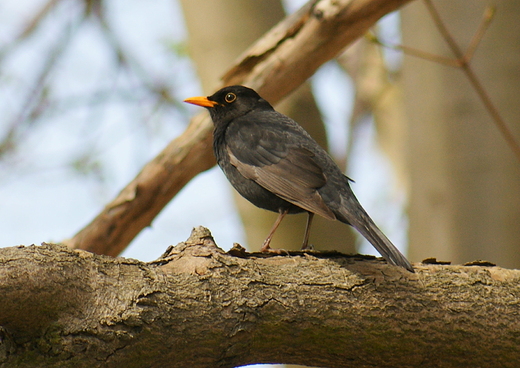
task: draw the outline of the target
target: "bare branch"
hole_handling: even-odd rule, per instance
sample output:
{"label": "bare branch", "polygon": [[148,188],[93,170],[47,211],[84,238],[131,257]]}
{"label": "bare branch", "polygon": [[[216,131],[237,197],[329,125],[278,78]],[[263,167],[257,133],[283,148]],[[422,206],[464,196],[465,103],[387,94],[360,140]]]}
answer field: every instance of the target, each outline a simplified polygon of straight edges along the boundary
{"label": "bare branch", "polygon": [[0,365],[7,367],[201,367],[234,367],[247,364],[273,362],[329,367],[513,367],[520,361],[519,322],[520,270],[478,266],[416,265],[416,275],[374,259],[330,253],[295,253],[291,256],[248,254],[236,248],[234,256],[217,248],[208,230],[198,227],[185,243],[181,243],[157,261],[147,264],[133,260],[104,257],[55,245],[6,248],[0,249],[0,294],[2,298],[0,315]]}
{"label": "bare branch", "polygon": [[472,59],[475,52],[486,32],[492,21],[495,14],[496,9],[494,7],[488,6],[485,11],[480,25],[473,37],[464,56],[464,59],[468,60]]}

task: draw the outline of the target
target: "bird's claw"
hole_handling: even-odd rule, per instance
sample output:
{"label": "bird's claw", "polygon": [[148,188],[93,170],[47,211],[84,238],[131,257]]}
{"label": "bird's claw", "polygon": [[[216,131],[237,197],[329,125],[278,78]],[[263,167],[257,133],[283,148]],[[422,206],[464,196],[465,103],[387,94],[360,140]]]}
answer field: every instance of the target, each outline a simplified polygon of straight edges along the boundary
{"label": "bird's claw", "polygon": [[287,250],[283,249],[276,249],[272,248],[268,245],[267,247],[265,246],[262,247],[261,250],[262,253],[271,253],[279,255],[290,255],[290,254]]}

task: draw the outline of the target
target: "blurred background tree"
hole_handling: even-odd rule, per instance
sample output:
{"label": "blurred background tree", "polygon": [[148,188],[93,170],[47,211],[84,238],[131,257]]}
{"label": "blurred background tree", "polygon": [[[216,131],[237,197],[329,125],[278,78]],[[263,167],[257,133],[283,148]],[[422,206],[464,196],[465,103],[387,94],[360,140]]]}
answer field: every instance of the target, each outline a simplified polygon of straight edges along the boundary
{"label": "blurred background tree", "polygon": [[[459,263],[477,259],[489,260],[505,267],[520,267],[520,166],[517,158],[506,143],[477,94],[461,70],[411,57],[405,57],[402,71],[402,82],[407,120],[407,139],[409,185],[408,200],[410,259],[417,260],[431,256]],[[520,25],[517,21],[520,11],[519,2],[498,1],[496,14],[471,61],[471,65],[491,99],[518,141],[520,137],[520,105],[517,100],[520,93],[520,44],[518,40]],[[403,39],[404,44],[442,56],[454,58],[447,45],[436,29],[431,16],[423,2],[415,2],[401,11]],[[438,1],[434,2],[449,31],[463,50],[469,47],[481,20],[488,1],[480,0],[469,5],[463,1]]]}
{"label": "blurred background tree", "polygon": [[[238,0],[217,0],[209,2],[204,0],[181,0],[188,34],[190,56],[195,64],[205,95],[211,94],[218,88],[220,79],[234,61],[254,42],[286,16],[281,0],[270,0],[258,2],[245,2]],[[278,110],[290,116],[297,121],[324,147],[328,145],[325,129],[317,106],[313,97],[310,84],[306,83],[277,106]],[[268,233],[276,218],[277,214],[257,208],[233,191],[235,200],[241,216],[250,250],[258,250]],[[313,225],[311,241],[331,249],[337,249],[351,253],[355,251],[353,231],[337,222],[331,222],[318,217]],[[306,215],[301,216],[288,216],[276,233],[272,246],[290,249],[300,249],[306,222]]]}

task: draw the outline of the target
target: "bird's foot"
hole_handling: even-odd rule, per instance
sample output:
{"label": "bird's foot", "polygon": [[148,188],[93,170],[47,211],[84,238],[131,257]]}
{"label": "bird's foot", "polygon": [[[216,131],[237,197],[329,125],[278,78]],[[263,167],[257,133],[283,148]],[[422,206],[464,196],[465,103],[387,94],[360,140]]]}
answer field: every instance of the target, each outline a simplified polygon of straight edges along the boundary
{"label": "bird's foot", "polygon": [[302,244],[301,251],[313,251],[315,249],[313,244],[304,244],[303,246]]}
{"label": "bird's foot", "polygon": [[275,249],[270,247],[269,244],[267,244],[262,247],[260,251],[263,253],[271,253],[281,255],[290,255],[288,251],[284,249]]}

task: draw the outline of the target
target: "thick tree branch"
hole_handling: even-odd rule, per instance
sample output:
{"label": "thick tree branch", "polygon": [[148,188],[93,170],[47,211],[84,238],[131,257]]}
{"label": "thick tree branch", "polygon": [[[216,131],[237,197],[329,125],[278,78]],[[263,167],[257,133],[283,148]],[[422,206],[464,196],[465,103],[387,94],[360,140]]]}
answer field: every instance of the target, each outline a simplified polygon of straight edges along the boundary
{"label": "thick tree branch", "polygon": [[198,227],[185,243],[181,243],[157,261],[148,264],[134,260],[101,256],[56,245],[6,248],[0,249],[0,366],[6,367],[233,367],[250,363],[291,363],[327,367],[515,367],[520,360],[520,319],[520,271],[496,267],[416,265],[417,275],[374,259],[330,253],[294,254],[287,256],[250,255],[236,249],[230,255],[216,247],[208,230]]}
{"label": "thick tree branch", "polygon": [[[246,84],[256,89],[270,102],[275,103],[302,83],[314,73],[318,67],[335,56],[344,48],[364,33],[381,17],[412,0],[347,0],[329,1],[323,0],[310,2],[294,15],[288,17],[255,44],[231,69],[224,78],[223,85],[236,84]],[[215,163],[211,150],[211,137],[212,125],[206,113],[196,116],[183,134],[171,142],[158,156],[148,163],[132,182],[89,224],[72,238],[64,243],[72,247],[115,256],[120,253],[141,230],[150,224],[155,217],[182,187],[197,174],[212,167]]]}

